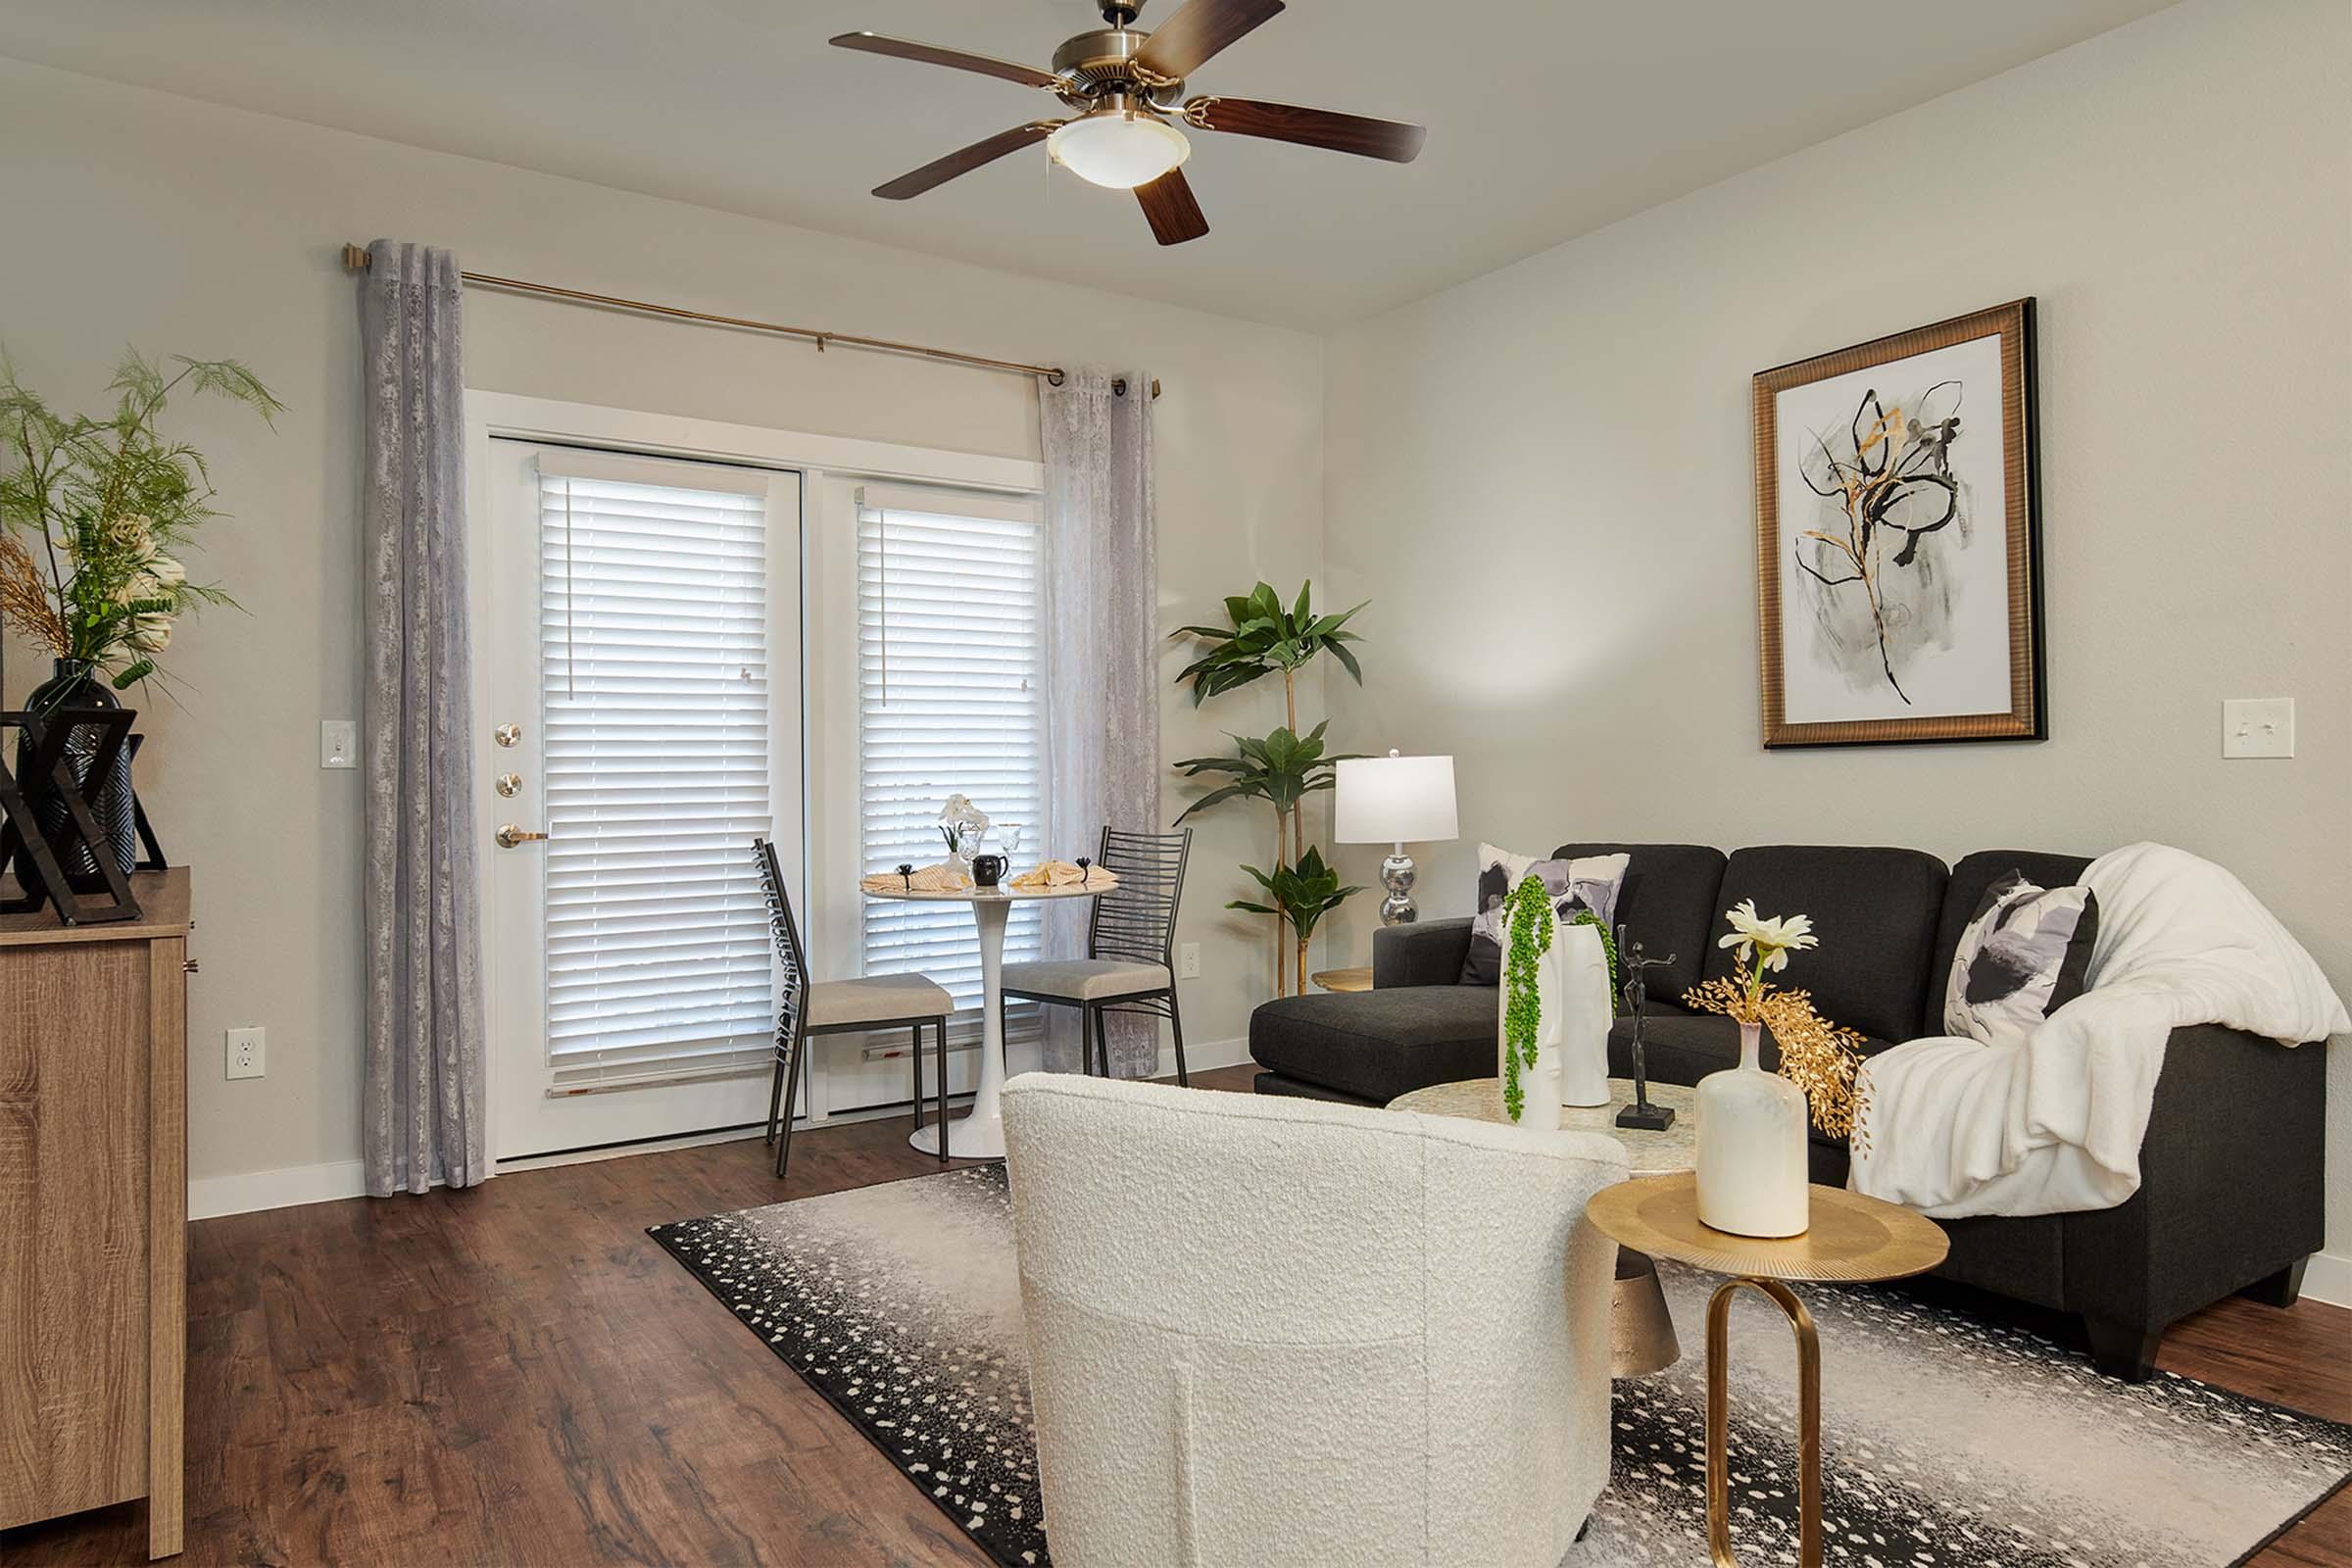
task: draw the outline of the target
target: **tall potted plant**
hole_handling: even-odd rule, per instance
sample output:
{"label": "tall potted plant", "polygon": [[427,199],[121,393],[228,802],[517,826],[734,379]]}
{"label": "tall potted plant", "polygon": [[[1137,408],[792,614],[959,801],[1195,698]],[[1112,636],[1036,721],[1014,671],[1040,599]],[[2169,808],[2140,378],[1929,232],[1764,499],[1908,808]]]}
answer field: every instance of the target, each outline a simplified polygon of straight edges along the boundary
{"label": "tall potted plant", "polygon": [[[219,515],[205,460],[193,446],[164,437],[156,426],[173,395],[181,391],[221,396],[250,407],[270,422],[282,406],[251,371],[235,362],[174,359],[169,370],[131,351],[108,385],[116,406],[105,416],[61,414],[17,379],[13,366],[0,359],[0,621],[53,658],[53,673],[30,694],[25,707],[38,714],[69,707],[119,707],[115,692],[163,679],[158,658],[169,646],[176,618],[199,604],[232,604],[219,588],[191,581],[180,558],[203,523]],[[135,810],[129,766],[118,765],[92,808],[110,849],[126,871],[136,860]],[[69,762],[86,779],[89,748],[69,746]]]}
{"label": "tall potted plant", "polygon": [[1272,901],[1271,906],[1236,900],[1227,906],[1273,915],[1277,992],[1289,989],[1289,956],[1295,944],[1298,961],[1295,989],[1304,993],[1306,941],[1322,915],[1358,890],[1341,885],[1304,839],[1302,808],[1306,795],[1332,788],[1340,755],[1325,752],[1326,720],[1304,736],[1298,734],[1297,673],[1327,652],[1361,685],[1361,667],[1348,644],[1361,639],[1346,625],[1365,605],[1318,617],[1311,609],[1311,582],[1304,583],[1287,610],[1272,586],[1260,581],[1250,594],[1224,600],[1229,625],[1188,625],[1170,635],[1206,642],[1202,655],[1177,675],[1178,684],[1191,682],[1196,708],[1211,696],[1235,690],[1279,671],[1284,683],[1287,723],[1261,739],[1236,735],[1233,757],[1189,759],[1174,764],[1190,779],[1215,774],[1226,781],[1188,807],[1177,819],[1235,797],[1263,800],[1275,808],[1276,845],[1271,871],[1245,866]]}

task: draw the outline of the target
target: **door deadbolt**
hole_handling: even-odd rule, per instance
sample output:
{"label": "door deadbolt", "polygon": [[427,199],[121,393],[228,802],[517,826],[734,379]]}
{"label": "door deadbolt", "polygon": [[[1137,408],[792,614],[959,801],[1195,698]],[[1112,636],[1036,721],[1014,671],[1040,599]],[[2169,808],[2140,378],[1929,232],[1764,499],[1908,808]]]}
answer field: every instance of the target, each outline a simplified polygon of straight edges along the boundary
{"label": "door deadbolt", "polygon": [[521,736],[521,727],[516,723],[502,723],[494,729],[494,739],[501,748],[512,748],[517,745]]}
{"label": "door deadbolt", "polygon": [[498,776],[493,785],[497,794],[504,798],[512,798],[519,792],[522,781],[520,775],[513,772],[507,772]]}

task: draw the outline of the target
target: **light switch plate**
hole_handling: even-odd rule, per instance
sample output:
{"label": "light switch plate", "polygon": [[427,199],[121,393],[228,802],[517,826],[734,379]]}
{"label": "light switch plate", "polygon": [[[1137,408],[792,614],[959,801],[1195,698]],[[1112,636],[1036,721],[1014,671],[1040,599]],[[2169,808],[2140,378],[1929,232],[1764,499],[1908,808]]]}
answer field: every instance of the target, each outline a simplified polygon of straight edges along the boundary
{"label": "light switch plate", "polygon": [[225,1033],[224,1076],[230,1080],[263,1077],[266,1071],[266,1030],[258,1026],[230,1028]]}
{"label": "light switch plate", "polygon": [[320,727],[320,752],[319,766],[323,769],[351,769],[357,766],[357,743],[356,720],[322,720]]}
{"label": "light switch plate", "polygon": [[1199,943],[1186,943],[1181,945],[1179,952],[1179,978],[1199,978],[1200,974],[1200,952]]}
{"label": "light switch plate", "polygon": [[2290,758],[2294,757],[2294,701],[2290,698],[2226,700],[2223,706],[2223,756],[2227,759]]}

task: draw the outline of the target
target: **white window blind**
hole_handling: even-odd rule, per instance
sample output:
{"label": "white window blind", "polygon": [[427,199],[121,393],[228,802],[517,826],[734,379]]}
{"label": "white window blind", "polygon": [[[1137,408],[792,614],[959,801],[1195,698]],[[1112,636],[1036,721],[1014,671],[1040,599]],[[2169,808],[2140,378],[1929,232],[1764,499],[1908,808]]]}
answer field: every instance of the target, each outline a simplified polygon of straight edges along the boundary
{"label": "white window blind", "polygon": [[[1041,849],[1044,803],[1042,533],[1026,504],[972,503],[966,515],[945,492],[927,509],[858,505],[859,856],[864,874],[937,862],[947,852],[935,819],[949,794],[964,793],[998,823],[1022,826],[1021,859],[1030,862]],[[964,906],[861,900],[861,949],[865,973],[919,971],[951,991],[960,1011],[977,1012],[982,991],[972,915]],[[1039,955],[1039,909],[1014,908],[1004,942],[1006,962]]]}
{"label": "white window blind", "polygon": [[[767,912],[749,848],[754,835],[770,833],[765,473],[570,457],[541,463],[540,611],[547,1047],[555,1093],[760,1068],[768,1058],[773,1031]],[[692,478],[692,485],[635,482],[627,474]]]}

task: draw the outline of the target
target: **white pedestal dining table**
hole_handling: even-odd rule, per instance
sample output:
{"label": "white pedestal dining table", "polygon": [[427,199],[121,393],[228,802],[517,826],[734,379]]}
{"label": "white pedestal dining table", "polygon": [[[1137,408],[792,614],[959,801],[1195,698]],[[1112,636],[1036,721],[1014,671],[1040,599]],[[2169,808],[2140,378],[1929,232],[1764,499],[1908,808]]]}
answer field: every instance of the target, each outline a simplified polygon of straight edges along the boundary
{"label": "white pedestal dining table", "polygon": [[[983,990],[980,1075],[969,1113],[954,1120],[949,1137],[949,1152],[956,1158],[1004,1158],[1005,1150],[1000,1099],[1005,1073],[1002,987],[1003,956],[1006,927],[1014,906],[1070,898],[1091,898],[1105,888],[1072,885],[1019,890],[1005,886],[946,891],[861,889],[866,897],[908,902],[960,903],[970,906],[978,937]],[[939,1129],[936,1124],[916,1129],[907,1140],[913,1148],[926,1153],[938,1153]]]}

